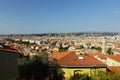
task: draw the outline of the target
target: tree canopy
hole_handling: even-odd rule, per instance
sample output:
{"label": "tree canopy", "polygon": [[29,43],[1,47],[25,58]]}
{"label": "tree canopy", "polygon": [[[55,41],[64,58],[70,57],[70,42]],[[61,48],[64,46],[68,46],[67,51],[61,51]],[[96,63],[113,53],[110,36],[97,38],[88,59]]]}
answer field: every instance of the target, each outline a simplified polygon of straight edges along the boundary
{"label": "tree canopy", "polygon": [[64,79],[63,72],[60,67],[57,63],[55,63],[51,65],[50,64],[49,60],[46,54],[44,53],[39,53],[41,54],[32,57],[26,56],[27,57],[22,57],[21,60],[20,58],[18,62],[19,66],[18,64],[19,74],[20,80],[22,79],[29,80],[62,80]]}

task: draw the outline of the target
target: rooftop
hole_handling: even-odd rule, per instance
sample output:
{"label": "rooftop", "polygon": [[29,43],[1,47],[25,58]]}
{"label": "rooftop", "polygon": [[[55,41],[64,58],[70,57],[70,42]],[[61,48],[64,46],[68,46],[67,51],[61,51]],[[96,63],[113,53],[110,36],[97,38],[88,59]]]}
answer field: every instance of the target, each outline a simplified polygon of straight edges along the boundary
{"label": "rooftop", "polygon": [[[105,64],[90,56],[85,54],[86,55],[80,55],[78,56],[74,53],[76,52],[71,52],[67,53],[69,52],[65,53],[65,51],[63,55],[63,53],[54,53],[54,54],[53,53],[53,58],[57,59],[58,63],[59,64],[63,67],[106,67],[106,65]],[[56,55],[58,56],[54,56],[55,55]],[[62,57],[59,57],[60,56]]]}
{"label": "rooftop", "polygon": [[114,55],[109,55],[109,59],[110,58],[114,60],[120,62],[120,55],[118,54]]}
{"label": "rooftop", "polygon": [[120,72],[120,66],[111,66],[106,68],[108,68],[108,70],[118,72]]}
{"label": "rooftop", "polygon": [[12,49],[0,48],[0,51],[4,51],[16,53],[20,53],[15,49]]}

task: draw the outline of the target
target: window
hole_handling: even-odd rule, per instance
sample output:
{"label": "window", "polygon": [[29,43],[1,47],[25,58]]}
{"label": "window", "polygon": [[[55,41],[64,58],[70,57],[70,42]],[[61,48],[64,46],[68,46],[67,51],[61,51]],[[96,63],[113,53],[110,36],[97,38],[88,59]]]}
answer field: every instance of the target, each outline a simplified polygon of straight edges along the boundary
{"label": "window", "polygon": [[74,70],[74,75],[77,74],[83,74],[83,70]]}

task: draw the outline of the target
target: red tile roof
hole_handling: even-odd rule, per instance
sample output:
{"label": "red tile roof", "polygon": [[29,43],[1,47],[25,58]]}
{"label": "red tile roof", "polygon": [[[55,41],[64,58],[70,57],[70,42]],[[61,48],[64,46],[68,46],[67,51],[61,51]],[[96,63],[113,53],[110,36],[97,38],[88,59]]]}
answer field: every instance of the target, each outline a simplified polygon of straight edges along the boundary
{"label": "red tile roof", "polygon": [[98,55],[97,56],[102,59],[110,58],[116,61],[120,62],[120,54],[112,55],[106,54],[96,53],[92,53],[88,55],[95,57],[94,56]]}
{"label": "red tile roof", "polygon": [[[60,54],[62,53],[57,54],[56,52],[53,56],[55,57],[53,57],[53,58],[57,59],[59,65],[60,64],[61,66],[72,67],[105,67],[107,66],[103,63],[92,57],[88,55],[82,55],[78,56],[74,53],[76,52],[68,52],[70,53]],[[80,60],[79,57],[84,58],[83,60]],[[56,56],[54,56],[54,55],[58,55]]]}
{"label": "red tile roof", "polygon": [[72,52],[54,52],[52,56],[54,58],[58,60],[66,56]]}
{"label": "red tile roof", "polygon": [[20,53],[18,51],[14,49],[10,49],[0,48],[0,51],[7,51],[15,53]]}
{"label": "red tile roof", "polygon": [[116,55],[109,55],[109,59],[110,58],[116,61],[120,62],[120,55],[118,54]]}
{"label": "red tile roof", "polygon": [[91,54],[87,54],[93,57],[96,56],[97,56],[102,59],[106,59],[109,55],[108,54],[96,53],[89,53]]}
{"label": "red tile roof", "polygon": [[106,68],[108,68],[108,70],[116,72],[120,72],[120,66],[111,66]]}
{"label": "red tile roof", "polygon": [[109,56],[105,54],[100,54],[99,52],[99,56],[101,59],[105,59]]}

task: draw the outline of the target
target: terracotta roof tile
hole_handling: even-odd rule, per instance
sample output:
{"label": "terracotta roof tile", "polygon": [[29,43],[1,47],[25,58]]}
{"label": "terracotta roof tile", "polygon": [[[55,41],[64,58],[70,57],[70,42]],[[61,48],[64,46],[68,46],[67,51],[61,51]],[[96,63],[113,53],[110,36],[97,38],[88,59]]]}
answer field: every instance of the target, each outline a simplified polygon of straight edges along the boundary
{"label": "terracotta roof tile", "polygon": [[109,55],[109,58],[113,59],[119,62],[120,62],[120,55],[118,54],[116,55]]}
{"label": "terracotta roof tile", "polygon": [[97,56],[102,59],[106,59],[109,55],[108,54],[96,53],[92,53],[88,55],[95,57],[93,56]]}
{"label": "terracotta roof tile", "polygon": [[108,68],[108,70],[118,72],[120,72],[120,66],[111,66],[106,68]]}
{"label": "terracotta roof tile", "polygon": [[[56,59],[57,59],[59,64],[63,66],[73,66],[76,67],[74,66],[79,67],[85,66],[88,67],[94,67],[92,66],[97,67],[101,67],[99,66],[105,67],[106,65],[94,58],[88,55],[82,55],[78,56],[74,53],[76,52],[72,52],[68,54],[66,53],[68,55],[62,54],[60,55],[59,53],[59,55],[63,57],[55,56],[53,57]],[[81,60],[80,60],[79,57],[85,58]]]}
{"label": "terracotta roof tile", "polygon": [[62,58],[71,53],[72,52],[54,52],[52,56],[54,58],[58,60]]}
{"label": "terracotta roof tile", "polygon": [[16,50],[14,49],[8,49],[0,48],[0,51],[7,51],[16,53],[20,53]]}

